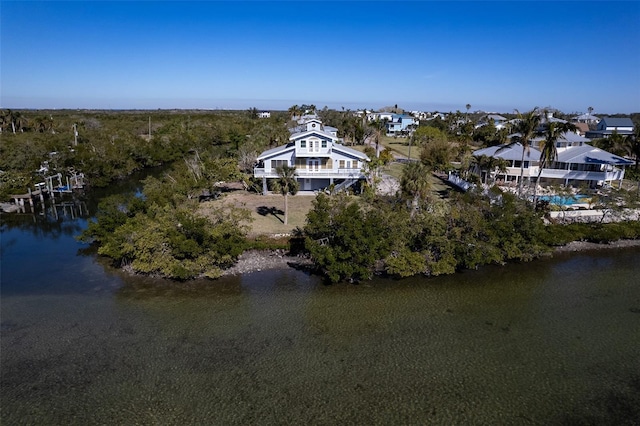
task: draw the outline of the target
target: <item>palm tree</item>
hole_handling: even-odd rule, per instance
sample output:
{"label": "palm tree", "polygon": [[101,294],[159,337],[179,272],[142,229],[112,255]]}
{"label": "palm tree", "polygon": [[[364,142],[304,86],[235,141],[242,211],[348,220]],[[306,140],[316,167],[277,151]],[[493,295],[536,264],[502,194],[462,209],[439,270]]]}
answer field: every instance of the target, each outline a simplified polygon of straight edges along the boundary
{"label": "palm tree", "polygon": [[471,105],[470,104],[466,104],[466,111],[467,109],[466,116],[466,121],[468,121],[468,117],[469,111],[471,107]]}
{"label": "palm tree", "polygon": [[276,171],[279,176],[271,182],[272,191],[279,193],[284,196],[285,203],[284,204],[284,224],[288,225],[288,194],[294,195],[298,192],[299,184],[296,178],[296,168],[285,165],[276,167]]}
{"label": "palm tree", "polygon": [[546,167],[551,163],[557,160],[557,150],[556,145],[557,141],[561,135],[567,132],[576,130],[576,126],[571,123],[566,123],[550,122],[544,131],[545,138],[539,143],[540,152],[541,151],[538,174],[536,180],[536,184],[534,188],[533,201],[534,208],[537,202],[537,189],[542,171]]}
{"label": "palm tree", "polygon": [[288,109],[288,113],[290,114],[292,121],[300,112],[300,108],[297,104],[292,106]]}
{"label": "palm tree", "polygon": [[635,170],[637,171],[639,166],[640,158],[640,126],[636,126],[632,135],[626,136],[623,143],[623,147],[629,157],[633,157],[635,160]]}
{"label": "palm tree", "polygon": [[23,132],[25,127],[27,126],[28,121],[26,117],[19,111],[9,111],[13,133],[15,134],[17,130]]}
{"label": "palm tree", "polygon": [[541,121],[541,116],[538,107],[535,107],[534,109],[522,115],[517,109],[516,111],[518,119],[512,130],[517,134],[512,137],[512,142],[497,151],[498,152],[519,143],[522,147],[522,155],[520,165],[520,176],[518,184],[518,196],[522,196],[522,187],[524,171],[524,164],[525,152],[527,155],[530,151],[530,145],[533,138],[539,134],[539,129]]}
{"label": "palm tree", "polygon": [[10,110],[0,110],[0,133],[4,132],[8,127],[9,126],[10,118]]}
{"label": "palm tree", "polygon": [[379,144],[383,133],[386,133],[387,124],[388,120],[387,119],[381,120],[379,118],[370,123],[371,128],[372,128],[375,139],[376,156],[380,155],[379,154]]}
{"label": "palm tree", "polygon": [[418,206],[419,200],[426,198],[431,188],[431,182],[429,179],[430,171],[429,167],[420,162],[410,162],[405,165],[402,170],[402,175],[400,184],[402,192],[412,197],[413,201],[414,209],[412,209],[411,216],[413,217]]}

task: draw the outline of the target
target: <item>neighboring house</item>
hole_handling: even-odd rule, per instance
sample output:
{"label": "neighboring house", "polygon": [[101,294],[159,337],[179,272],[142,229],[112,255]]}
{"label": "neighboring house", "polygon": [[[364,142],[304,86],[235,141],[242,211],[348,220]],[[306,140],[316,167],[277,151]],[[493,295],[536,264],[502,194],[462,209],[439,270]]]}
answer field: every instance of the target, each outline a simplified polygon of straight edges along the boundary
{"label": "neighboring house", "polygon": [[[624,179],[625,167],[633,164],[633,162],[595,147],[588,144],[589,140],[569,131],[562,135],[555,144],[558,154],[557,160],[543,169],[540,176],[541,183],[571,185],[577,186],[581,184],[586,184],[591,187],[610,185],[617,181],[620,185]],[[503,180],[507,183],[517,184],[520,177],[520,167],[522,155],[522,145],[515,144],[508,147],[506,145],[490,147],[474,151],[473,156],[478,158],[484,155],[505,160],[507,164],[506,172],[500,172],[496,170],[488,172],[498,180]],[[532,146],[525,155],[523,179],[537,178],[539,171],[540,151],[534,147],[538,145],[539,139],[532,141]],[[475,172],[484,180],[487,171],[482,171],[477,165]]]}
{"label": "neighboring house", "polygon": [[602,138],[606,138],[610,136],[615,132],[621,135],[633,135],[634,127],[633,121],[629,118],[622,118],[606,117],[601,119],[596,126],[596,130],[587,132],[586,137],[591,139]]}
{"label": "neighboring house", "polygon": [[414,128],[418,126],[419,122],[415,117],[409,115],[399,114],[392,114],[391,120],[386,122],[387,131],[387,135],[393,135],[406,134],[411,132]]}
{"label": "neighboring house", "polygon": [[269,118],[271,117],[271,113],[267,111],[263,111],[263,112],[258,113],[258,118],[264,119],[265,118]]}
{"label": "neighboring house", "polygon": [[428,121],[437,119],[446,120],[447,116],[446,114],[438,112],[436,112],[426,119]]}
{"label": "neighboring house", "polygon": [[595,124],[599,122],[600,118],[589,113],[585,113],[578,116],[576,116],[571,119],[573,123],[578,123]]}
{"label": "neighboring house", "polygon": [[427,120],[430,115],[428,112],[420,111],[415,110],[417,111],[412,111],[410,112],[412,116],[416,118],[418,120]]}
{"label": "neighboring house", "polygon": [[257,157],[258,164],[254,171],[254,177],[262,178],[264,195],[268,192],[267,180],[279,177],[275,168],[285,165],[296,168],[297,179],[302,191],[312,191],[325,189],[335,183],[335,190],[343,189],[364,178],[363,166],[370,159],[361,152],[341,145],[335,128],[324,126],[320,120],[314,117],[310,119],[300,128],[290,136],[288,144],[264,152]]}
{"label": "neighboring house", "polygon": [[376,121],[376,120],[381,121],[391,121],[393,117],[395,114],[391,112],[373,112],[366,115],[369,122]]}
{"label": "neighboring house", "polygon": [[492,122],[497,130],[504,128],[508,124],[508,119],[500,115],[496,114],[488,114],[480,119],[480,123],[474,127],[479,128]]}

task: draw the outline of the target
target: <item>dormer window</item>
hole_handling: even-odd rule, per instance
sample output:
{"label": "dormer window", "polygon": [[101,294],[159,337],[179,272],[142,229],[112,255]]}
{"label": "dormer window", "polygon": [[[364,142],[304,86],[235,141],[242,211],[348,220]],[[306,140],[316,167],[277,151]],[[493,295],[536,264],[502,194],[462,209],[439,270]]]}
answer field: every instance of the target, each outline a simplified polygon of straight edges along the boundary
{"label": "dormer window", "polygon": [[300,147],[302,148],[306,148],[306,140],[301,140],[300,143]]}
{"label": "dormer window", "polygon": [[328,141],[324,140],[322,142],[322,148],[327,148],[327,142]]}

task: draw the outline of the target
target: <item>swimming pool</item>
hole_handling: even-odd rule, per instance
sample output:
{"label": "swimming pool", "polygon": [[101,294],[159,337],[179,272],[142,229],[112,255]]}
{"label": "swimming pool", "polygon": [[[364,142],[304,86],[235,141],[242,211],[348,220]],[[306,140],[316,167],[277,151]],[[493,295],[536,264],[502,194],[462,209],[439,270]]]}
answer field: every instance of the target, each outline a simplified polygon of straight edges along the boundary
{"label": "swimming pool", "polygon": [[583,203],[587,203],[590,201],[590,197],[588,195],[580,194],[569,196],[561,196],[557,195],[549,196],[540,196],[539,199],[542,200],[547,201],[552,204],[559,205],[570,205]]}

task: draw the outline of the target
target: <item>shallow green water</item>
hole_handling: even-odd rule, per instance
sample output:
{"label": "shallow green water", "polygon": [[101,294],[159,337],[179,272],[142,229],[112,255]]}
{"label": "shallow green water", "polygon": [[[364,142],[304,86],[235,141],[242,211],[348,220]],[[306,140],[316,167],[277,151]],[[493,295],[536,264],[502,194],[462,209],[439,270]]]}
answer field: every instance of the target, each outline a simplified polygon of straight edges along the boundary
{"label": "shallow green water", "polygon": [[[363,285],[324,286],[317,278],[298,271],[273,271],[186,285],[123,277],[97,263],[93,255],[75,256],[80,246],[62,232],[56,239],[5,227],[2,237],[2,326],[0,379],[2,424],[479,424],[635,424],[640,415],[640,249],[631,249],[567,255],[526,264],[494,267],[436,279],[375,280]],[[24,259],[39,249],[37,265]]]}

